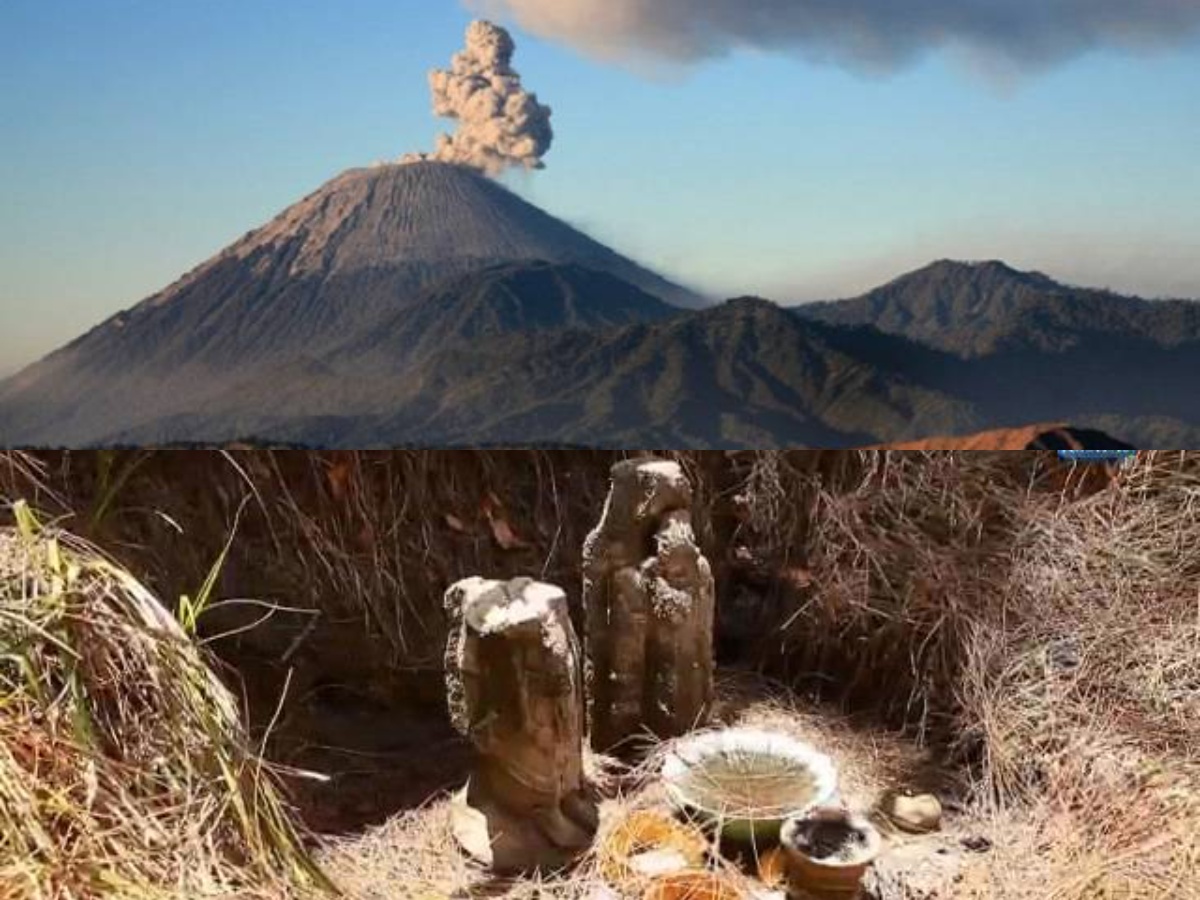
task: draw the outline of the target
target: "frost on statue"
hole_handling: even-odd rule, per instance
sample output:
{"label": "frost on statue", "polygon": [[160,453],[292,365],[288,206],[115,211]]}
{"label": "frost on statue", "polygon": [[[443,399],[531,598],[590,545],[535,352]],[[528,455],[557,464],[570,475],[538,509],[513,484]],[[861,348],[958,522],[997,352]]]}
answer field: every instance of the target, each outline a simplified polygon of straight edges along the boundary
{"label": "frost on statue", "polygon": [[599,523],[583,547],[583,595],[591,744],[598,751],[611,751],[648,732],[661,738],[677,737],[704,723],[712,705],[714,588],[710,566],[698,548],[691,521],[691,487],[677,463],[646,459],[618,462],[611,470],[611,488]]}
{"label": "frost on statue", "polygon": [[582,765],[583,721],[581,663],[578,639],[571,623],[565,593],[557,587],[523,578],[505,582],[470,577],[451,586],[444,597],[451,624],[446,663],[450,714],[456,728],[474,743],[479,758],[467,784],[454,798],[451,808],[453,834],[469,855],[498,874],[562,867],[591,844],[598,824],[598,811],[585,783]]}

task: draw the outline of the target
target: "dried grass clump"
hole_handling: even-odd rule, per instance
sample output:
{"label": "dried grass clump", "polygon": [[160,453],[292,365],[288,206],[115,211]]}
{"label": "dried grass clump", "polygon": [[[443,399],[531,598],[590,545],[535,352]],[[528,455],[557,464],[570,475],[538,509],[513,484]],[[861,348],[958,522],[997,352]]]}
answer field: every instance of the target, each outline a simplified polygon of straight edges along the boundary
{"label": "dried grass clump", "polygon": [[747,539],[779,569],[793,574],[795,588],[776,612],[774,660],[792,675],[818,675],[856,706],[870,706],[889,721],[909,725],[925,734],[946,735],[952,727],[968,638],[976,621],[994,619],[1002,605],[1016,512],[1028,492],[1016,469],[1031,458],[1024,454],[875,451],[838,453],[823,469],[806,464],[810,458],[774,453],[759,454],[744,487]]}
{"label": "dried grass clump", "polygon": [[972,658],[962,681],[963,729],[984,750],[981,773],[987,797],[1000,807],[1020,805],[1038,812],[1056,898],[1115,896],[1135,898],[1200,896],[1195,870],[1200,861],[1200,456],[1150,452],[1139,457],[1108,490],[1074,502],[1029,504],[1022,512],[1008,594],[1012,613],[1007,628],[979,625],[971,640]]}
{"label": "dried grass clump", "polygon": [[179,623],[133,577],[76,538],[40,528],[25,508],[17,507],[18,529],[0,529],[0,880],[5,898],[85,898],[282,897],[298,887],[329,885],[307,855],[269,772],[242,732],[236,705]]}
{"label": "dried grass clump", "polygon": [[[374,678],[382,669],[438,670],[445,635],[441,598],[446,586],[468,572],[525,574],[568,585],[577,578],[580,547],[605,498],[609,465],[622,454],[609,451],[514,449],[330,451],[230,447],[211,450],[163,449],[39,453],[25,460],[41,468],[75,531],[120,553],[160,595],[175,596],[203,578],[237,520],[238,537],[222,574],[222,594],[270,601],[282,610],[265,627],[248,630],[245,643],[277,660],[286,651],[310,651],[335,674]],[[205,624],[216,632],[236,631],[256,616],[232,603],[214,611]],[[31,498],[34,484],[16,473],[8,482],[0,465],[0,495]],[[357,666],[359,671],[335,673],[336,666]]]}
{"label": "dried grass clump", "polygon": [[781,533],[763,540],[779,565],[804,567],[808,581],[777,614],[782,652],[792,673],[818,673],[836,697],[875,711],[955,751],[975,775],[983,810],[996,818],[999,848],[991,896],[1054,898],[1158,898],[1200,896],[1194,873],[1200,856],[1200,454],[1143,452],[1103,489],[1085,495],[1033,453],[871,452],[843,457],[833,474],[794,466],[786,453],[758,466],[748,497],[765,496],[760,533],[775,518]]}
{"label": "dried grass clump", "polygon": [[1095,784],[1149,774],[1160,760],[1171,759],[1178,774],[1200,761],[1200,457],[1177,454],[1145,454],[1108,490],[1068,504],[1029,503],[1022,509],[1007,593],[1009,616],[1004,628],[981,619],[970,643],[972,654],[961,689],[964,724],[978,729],[978,737],[989,752],[986,769],[993,795],[1012,798],[1053,785],[1056,791],[1091,790]]}
{"label": "dried grass clump", "polygon": [[48,487],[48,472],[45,463],[31,453],[21,451],[9,450],[0,452],[0,508],[7,507],[19,500],[24,499],[40,509],[50,505],[62,509],[62,499]]}
{"label": "dried grass clump", "polygon": [[703,866],[709,846],[705,836],[694,827],[677,819],[665,811],[653,809],[631,810],[606,828],[596,846],[600,873],[608,884],[622,884],[635,883],[645,877],[635,864],[634,859],[638,854],[649,851],[666,853],[694,868]]}

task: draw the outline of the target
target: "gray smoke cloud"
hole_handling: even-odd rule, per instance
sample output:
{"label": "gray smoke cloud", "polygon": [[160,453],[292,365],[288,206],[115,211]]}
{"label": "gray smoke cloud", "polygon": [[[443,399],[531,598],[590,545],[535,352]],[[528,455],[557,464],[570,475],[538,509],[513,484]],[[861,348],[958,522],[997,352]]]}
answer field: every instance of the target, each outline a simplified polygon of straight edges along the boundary
{"label": "gray smoke cloud", "polygon": [[439,135],[435,151],[427,154],[407,154],[401,162],[433,160],[470,166],[493,175],[509,167],[544,168],[542,157],[549,151],[553,138],[550,108],[538,102],[536,95],[523,89],[519,75],[511,66],[515,45],[508,31],[488,21],[471,22],[466,33],[465,49],[453,55],[450,70],[435,69],[429,73],[435,115],[458,121],[454,133]]}
{"label": "gray smoke cloud", "polygon": [[469,5],[511,17],[533,33],[569,43],[600,57],[644,56],[686,62],[725,54],[739,48],[794,52],[813,59],[869,69],[895,69],[934,49],[964,50],[982,59],[1021,68],[1049,65],[1093,48],[1154,49],[1179,45],[1195,37],[1200,29],[1200,0],[465,0]]}

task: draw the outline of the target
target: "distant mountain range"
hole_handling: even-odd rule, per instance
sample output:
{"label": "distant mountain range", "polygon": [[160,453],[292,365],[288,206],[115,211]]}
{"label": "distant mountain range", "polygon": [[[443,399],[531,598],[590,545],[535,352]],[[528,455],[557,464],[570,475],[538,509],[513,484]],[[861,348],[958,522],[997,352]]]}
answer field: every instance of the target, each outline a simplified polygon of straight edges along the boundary
{"label": "distant mountain range", "polygon": [[806,317],[838,325],[871,326],[886,333],[901,336],[964,358],[977,358],[1006,352],[1064,353],[1099,338],[1116,335],[1171,349],[1200,339],[1200,303],[1184,300],[1149,301],[1099,290],[1063,286],[1042,273],[1018,271],[997,260],[971,264],[943,260],[899,278],[856,299],[808,304],[798,310]]}
{"label": "distant mountain range", "polygon": [[353,447],[495,443],[678,447],[861,446],[1057,421],[1100,430],[1141,447],[1200,447],[1200,303],[1144,300],[1059,285],[1044,275],[1016,271],[1001,263],[937,262],[855,299],[787,308],[752,297],[703,308],[702,298],[610,250],[484,178],[457,166],[423,163],[346,172],[160,293],[111,319],[0,385],[0,444],[71,446],[253,440],[284,444]]}

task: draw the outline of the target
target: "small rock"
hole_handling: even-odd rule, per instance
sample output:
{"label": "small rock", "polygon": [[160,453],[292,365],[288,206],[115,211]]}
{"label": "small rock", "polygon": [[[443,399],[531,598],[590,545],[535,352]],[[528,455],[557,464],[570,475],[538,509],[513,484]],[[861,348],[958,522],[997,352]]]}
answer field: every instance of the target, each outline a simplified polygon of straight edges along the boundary
{"label": "small rock", "polygon": [[948,900],[956,896],[954,886],[963,869],[964,858],[961,851],[941,836],[927,836],[893,848],[880,857],[863,880],[869,896],[882,900]]}
{"label": "small rock", "polygon": [[934,796],[930,794],[911,796],[890,791],[881,801],[878,808],[883,817],[890,823],[904,831],[915,834],[929,833],[938,830],[941,824],[942,808],[940,801]]}
{"label": "small rock", "polygon": [[1051,667],[1063,671],[1071,671],[1077,669],[1080,665],[1082,657],[1078,642],[1073,638],[1067,638],[1047,648],[1047,657]]}
{"label": "small rock", "polygon": [[993,842],[985,836],[979,835],[973,835],[962,838],[961,842],[962,846],[969,851],[977,853],[985,853],[989,851],[993,848]]}

